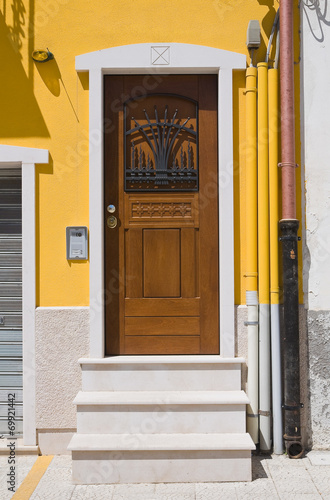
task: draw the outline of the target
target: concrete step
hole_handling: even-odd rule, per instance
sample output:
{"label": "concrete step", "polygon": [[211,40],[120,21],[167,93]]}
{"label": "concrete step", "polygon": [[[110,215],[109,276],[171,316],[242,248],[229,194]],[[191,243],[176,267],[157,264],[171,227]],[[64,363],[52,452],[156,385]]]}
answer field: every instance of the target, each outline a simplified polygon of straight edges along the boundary
{"label": "concrete step", "polygon": [[251,481],[251,452],[255,447],[249,435],[245,433],[232,433],[210,434],[201,433],[185,434],[118,434],[74,434],[68,449],[72,451],[73,465],[73,480],[75,484],[136,483],[155,482],[203,482],[226,481]]}
{"label": "concrete step", "polygon": [[222,358],[216,355],[190,355],[186,356],[117,356],[100,359],[84,358],[79,360],[82,368],[82,391],[88,391],[214,391],[240,390],[241,386],[241,364],[245,362],[243,358]]}
{"label": "concrete step", "polygon": [[244,391],[149,391],[97,392],[79,392],[74,402],[77,406],[77,425],[78,433],[83,434],[93,433],[98,434],[152,433],[157,434],[184,433],[220,433],[244,433],[246,429],[245,424],[246,420],[245,415],[246,405],[249,401]]}
{"label": "concrete step", "polygon": [[182,450],[193,451],[218,450],[226,451],[249,450],[254,450],[255,446],[249,434],[247,433],[221,433],[213,434],[203,433],[183,434],[179,433],[175,434],[109,434],[105,435],[95,434],[84,435],[77,433],[71,439],[68,449],[72,451],[130,451],[134,450],[147,451],[161,451]]}

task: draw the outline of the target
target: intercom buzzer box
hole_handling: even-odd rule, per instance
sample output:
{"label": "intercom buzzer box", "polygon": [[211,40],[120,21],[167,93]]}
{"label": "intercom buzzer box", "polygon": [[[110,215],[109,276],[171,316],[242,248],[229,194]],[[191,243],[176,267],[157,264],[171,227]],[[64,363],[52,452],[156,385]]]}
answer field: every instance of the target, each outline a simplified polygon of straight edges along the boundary
{"label": "intercom buzzer box", "polygon": [[88,260],[88,230],[86,226],[76,226],[74,227],[66,227],[66,255],[67,260]]}

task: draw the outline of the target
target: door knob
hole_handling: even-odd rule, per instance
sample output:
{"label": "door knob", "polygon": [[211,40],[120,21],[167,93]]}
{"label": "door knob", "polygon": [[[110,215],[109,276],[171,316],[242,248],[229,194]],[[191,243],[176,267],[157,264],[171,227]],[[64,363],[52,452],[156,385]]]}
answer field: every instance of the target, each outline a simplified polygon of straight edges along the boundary
{"label": "door knob", "polygon": [[107,211],[110,213],[114,213],[116,209],[116,207],[114,205],[110,204],[109,206],[108,204]]}
{"label": "door knob", "polygon": [[118,222],[116,217],[115,216],[111,216],[107,218],[107,224],[110,229],[114,229],[117,225],[117,221]]}

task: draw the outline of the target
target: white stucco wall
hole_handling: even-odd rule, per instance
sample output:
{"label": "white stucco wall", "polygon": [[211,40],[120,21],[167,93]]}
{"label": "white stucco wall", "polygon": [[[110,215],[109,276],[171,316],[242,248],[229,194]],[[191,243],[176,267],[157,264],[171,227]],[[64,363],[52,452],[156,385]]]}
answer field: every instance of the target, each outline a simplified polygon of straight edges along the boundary
{"label": "white stucco wall", "polygon": [[81,372],[78,358],[89,356],[89,308],[85,307],[64,308],[53,307],[49,308],[37,308],[36,313],[36,423],[37,429],[76,429],[76,408],[73,401],[81,387]]}
{"label": "white stucco wall", "polygon": [[330,390],[329,386],[330,374],[330,245],[330,11],[326,12],[327,1],[308,0],[301,2],[302,16],[301,101],[303,139],[302,144],[302,157],[304,161],[305,190],[306,234],[304,245],[304,279],[305,305],[307,309],[308,329],[308,356],[309,378],[311,437],[313,448],[330,449]]}
{"label": "white stucco wall", "polygon": [[[330,149],[329,145],[330,111],[330,29],[318,15],[318,8],[309,8],[306,4],[317,3],[310,1],[301,3],[302,13],[302,96],[303,124],[303,142],[305,162],[306,214],[305,290],[309,309],[314,310],[330,310],[330,167]],[[321,9],[327,3],[323,1],[318,3]],[[330,12],[328,8],[327,22],[330,23]]]}

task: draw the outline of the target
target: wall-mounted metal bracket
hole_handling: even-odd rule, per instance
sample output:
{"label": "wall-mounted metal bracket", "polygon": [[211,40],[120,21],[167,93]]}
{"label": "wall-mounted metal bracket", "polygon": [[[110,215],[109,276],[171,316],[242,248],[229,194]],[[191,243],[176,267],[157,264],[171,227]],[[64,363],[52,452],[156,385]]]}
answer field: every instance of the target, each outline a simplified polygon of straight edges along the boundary
{"label": "wall-mounted metal bracket", "polygon": [[279,237],[279,241],[301,241],[301,237],[299,236],[290,235],[287,235]]}
{"label": "wall-mounted metal bracket", "polygon": [[282,407],[284,410],[295,411],[304,407],[304,404],[302,403],[297,404],[299,405],[288,405],[282,404]]}
{"label": "wall-mounted metal bracket", "polygon": [[259,415],[268,417],[269,416],[272,414],[270,413],[272,412],[268,411],[259,410]]}

